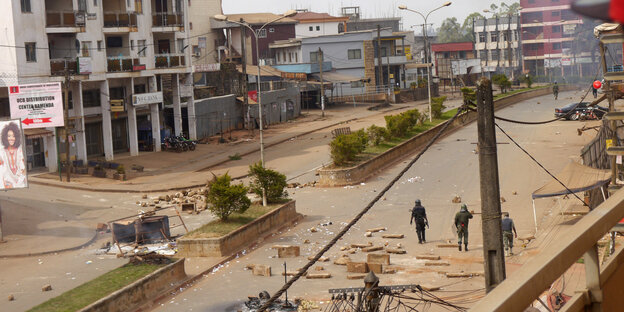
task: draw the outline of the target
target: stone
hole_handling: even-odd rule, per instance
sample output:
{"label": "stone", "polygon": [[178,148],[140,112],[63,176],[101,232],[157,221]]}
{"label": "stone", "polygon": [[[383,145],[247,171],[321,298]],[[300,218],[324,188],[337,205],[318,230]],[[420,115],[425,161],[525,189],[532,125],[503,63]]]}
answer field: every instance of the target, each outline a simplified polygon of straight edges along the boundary
{"label": "stone", "polygon": [[166,197],[165,195],[160,195],[158,198],[158,200],[163,201],[165,201]]}
{"label": "stone", "polygon": [[136,201],[136,204],[139,205],[140,205],[141,202],[140,201]]}
{"label": "stone", "polygon": [[392,254],[405,254],[407,253],[405,249],[391,248],[386,248],[386,252]]}
{"label": "stone", "polygon": [[381,236],[383,237],[381,238],[394,239],[400,239],[404,238],[404,235],[402,234],[385,234]]}
{"label": "stone", "polygon": [[49,284],[47,284],[42,287],[42,291],[47,292],[45,291],[50,291],[52,290],[52,286]]}
{"label": "stone", "polygon": [[350,249],[350,247],[346,246],[344,246],[340,248],[340,251],[344,251]]}
{"label": "stone", "polygon": [[421,288],[427,291],[436,291],[440,289],[440,287],[438,286],[429,286],[421,285]]}
{"label": "stone", "polygon": [[374,228],[366,230],[368,232],[373,232],[371,233],[385,231],[388,229],[384,227],[376,227],[378,228]]}
{"label": "stone", "polygon": [[450,263],[443,261],[429,261],[425,263],[425,266],[450,266]]}
{"label": "stone", "polygon": [[305,239],[303,243],[305,244],[309,244],[310,242],[310,240],[306,239]]}
{"label": "stone", "polygon": [[142,202],[141,205],[141,207],[147,207],[148,206],[147,202]]}
{"label": "stone", "polygon": [[293,276],[297,275],[300,271],[285,271],[287,272],[282,272],[281,275],[284,276]]}
{"label": "stone", "polygon": [[347,272],[352,273],[368,273],[368,267],[366,263],[364,262],[348,262],[347,265]]}
{"label": "stone", "polygon": [[366,244],[351,244],[351,248],[362,248],[371,247],[373,243],[369,242]]}
{"label": "stone", "polygon": [[[329,261],[329,258],[324,256],[322,256],[317,260],[320,262],[325,262]],[[314,256],[310,256],[306,259],[311,260],[315,257]]]}
{"label": "stone", "polygon": [[300,248],[299,246],[289,245],[274,245],[271,249],[276,249],[278,252],[278,258],[285,258],[298,257],[300,254]]}
{"label": "stone", "polygon": [[96,227],[96,230],[99,231],[104,231],[108,230],[108,225],[104,223],[98,223]]}
{"label": "stone", "polygon": [[310,273],[306,275],[306,278],[309,279],[326,279],[331,278],[331,273],[327,273],[329,272],[325,273]]}
{"label": "stone", "polygon": [[397,270],[396,268],[389,268],[384,266],[382,274],[394,274],[398,271]]}
{"label": "stone", "polygon": [[314,227],[310,228],[309,231],[313,233],[318,232],[318,229]]}
{"label": "stone", "polygon": [[349,256],[347,255],[342,255],[342,256],[335,260],[333,263],[337,265],[345,265],[349,262],[351,262],[351,260]]}
{"label": "stone", "polygon": [[315,269],[315,271],[324,271],[325,269],[325,268],[321,266],[317,266],[313,269]]}
{"label": "stone", "polygon": [[402,248],[402,244],[401,243],[397,243],[396,246],[396,248],[400,248],[398,249]]}
{"label": "stone", "polygon": [[142,199],[147,199],[148,197],[148,195],[147,194],[143,194],[142,197]]}
{"label": "stone", "polygon": [[352,249],[347,252],[350,254],[355,254],[356,252],[356,250],[354,249]]}
{"label": "stone", "polygon": [[382,274],[383,270],[383,264],[379,263],[367,263],[368,270],[373,272],[374,273],[378,274]]}
{"label": "stone", "polygon": [[461,197],[459,196],[454,196],[452,200],[452,203],[461,203],[462,201]]}
{"label": "stone", "polygon": [[517,195],[517,191],[513,191],[512,194],[513,195]]}
{"label": "stone", "polygon": [[257,265],[257,264],[253,266],[252,270],[252,274],[257,276],[261,276],[270,277],[271,275],[271,267],[268,265]]}
{"label": "stone", "polygon": [[506,201],[506,199],[505,198],[501,196],[500,198],[501,202],[501,203],[505,203]]}
{"label": "stone", "polygon": [[367,274],[349,274],[348,276],[347,274],[347,279],[350,280],[364,279],[366,275]]}
{"label": "stone", "polygon": [[373,253],[369,253],[368,255],[367,253],[367,263],[377,263],[389,265],[390,263],[390,255],[388,254]]}
{"label": "stone", "polygon": [[370,246],[372,247],[367,247],[362,249],[362,251],[367,252],[372,252],[376,251],[383,250],[383,247],[381,246]]}
{"label": "stone", "polygon": [[8,297],[8,301],[14,301],[15,299],[14,295],[10,294]]}
{"label": "stone", "polygon": [[372,237],[372,232],[366,232],[365,235],[365,237]]}
{"label": "stone", "polygon": [[456,273],[450,272],[446,272],[445,274],[447,278],[461,278],[477,276],[479,275],[473,275],[473,273],[463,272]]}
{"label": "stone", "polygon": [[440,256],[436,255],[418,255],[417,254],[416,259],[423,260],[433,260],[435,261],[440,260]]}
{"label": "stone", "polygon": [[440,244],[436,245],[436,247],[441,248],[456,248],[459,246],[456,244],[451,243],[447,243],[445,244]]}

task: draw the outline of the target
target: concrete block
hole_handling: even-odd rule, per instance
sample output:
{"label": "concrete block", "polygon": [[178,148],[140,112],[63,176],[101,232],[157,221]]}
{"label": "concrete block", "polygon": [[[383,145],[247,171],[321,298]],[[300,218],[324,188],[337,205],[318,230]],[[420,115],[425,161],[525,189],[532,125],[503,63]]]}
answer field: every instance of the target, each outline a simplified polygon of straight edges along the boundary
{"label": "concrete block", "polygon": [[383,237],[381,238],[394,239],[400,239],[404,238],[404,235],[402,234],[385,234],[381,236]]}
{"label": "concrete block", "polygon": [[379,263],[367,263],[368,270],[373,272],[374,273],[378,274],[382,274],[383,270],[383,264]]}
{"label": "concrete block", "polygon": [[388,229],[385,227],[378,227],[376,228],[368,229],[365,231],[373,233],[382,231],[386,231]]}
{"label": "concrete block", "polygon": [[362,249],[362,251],[367,252],[372,252],[376,251],[383,250],[383,247],[381,246],[374,246],[370,247],[367,247]]}
{"label": "concrete block", "polygon": [[351,244],[351,248],[362,248],[371,247],[373,243],[369,242],[365,244]]}
{"label": "concrete block", "polygon": [[369,253],[368,255],[367,253],[367,263],[378,263],[388,265],[390,264],[390,255],[388,254]]}
{"label": "concrete block", "polygon": [[354,273],[368,273],[368,267],[366,263],[364,262],[348,262],[347,265],[347,272]]}
{"label": "concrete block", "polygon": [[310,273],[306,275],[307,280],[308,279],[326,279],[331,278],[331,273]]}
{"label": "concrete block", "polygon": [[425,266],[450,266],[450,263],[443,261],[429,261],[425,263]]}
{"label": "concrete block", "polygon": [[274,245],[271,249],[276,249],[278,252],[278,258],[283,258],[298,257],[300,254],[300,248],[299,246],[287,245]]}
{"label": "concrete block", "polygon": [[347,279],[350,280],[364,279],[366,275],[367,274],[349,274],[348,276],[347,274]]}
{"label": "concrete block", "polygon": [[385,267],[384,265],[382,274],[395,274],[398,270],[397,268],[393,268]]}
{"label": "concrete block", "polygon": [[351,262],[351,260],[349,256],[348,255],[344,255],[334,261],[334,264],[339,265],[347,265],[348,262]]}
{"label": "concrete block", "polygon": [[49,284],[47,284],[43,286],[42,289],[43,292],[50,291],[52,290],[52,286]]}
{"label": "concrete block", "polygon": [[406,254],[406,250],[405,249],[391,248],[386,248],[386,252],[392,254]]}
{"label": "concrete block", "polygon": [[257,265],[257,264],[253,266],[252,271],[253,275],[259,276],[263,276],[270,277],[271,275],[271,267],[268,265]]}
{"label": "concrete block", "polygon": [[423,260],[440,260],[440,256],[436,255],[418,255],[417,254],[416,259]]}

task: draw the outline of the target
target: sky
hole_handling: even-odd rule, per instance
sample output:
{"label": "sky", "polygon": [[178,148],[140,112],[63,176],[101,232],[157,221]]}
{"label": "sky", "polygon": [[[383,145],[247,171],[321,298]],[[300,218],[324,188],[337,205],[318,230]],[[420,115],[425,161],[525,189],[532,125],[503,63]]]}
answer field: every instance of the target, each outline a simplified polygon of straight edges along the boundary
{"label": "sky", "polygon": [[[292,9],[307,9],[314,12],[323,13],[328,13],[334,16],[339,16],[341,7],[356,6],[360,7],[361,18],[402,16],[403,29],[408,31],[411,25],[423,24],[424,20],[420,15],[407,11],[399,10],[398,6],[402,4],[425,15],[431,10],[442,5],[448,0],[388,0],[281,0],[222,0],[222,7],[225,14],[248,13],[256,13],[265,12],[279,14]],[[468,15],[473,12],[479,12],[484,15],[483,10],[489,8],[490,4],[494,3],[499,6],[502,1],[509,4],[517,1],[483,0],[451,0],[453,4],[433,12],[429,17],[427,23],[434,23],[433,27],[437,29],[446,17],[456,17],[461,25]]]}

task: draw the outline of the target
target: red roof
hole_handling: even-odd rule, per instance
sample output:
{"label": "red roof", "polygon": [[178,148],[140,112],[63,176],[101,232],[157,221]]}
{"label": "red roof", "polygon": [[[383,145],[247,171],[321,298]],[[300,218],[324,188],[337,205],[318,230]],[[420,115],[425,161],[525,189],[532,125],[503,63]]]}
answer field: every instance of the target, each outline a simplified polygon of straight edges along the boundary
{"label": "red roof", "polygon": [[437,52],[443,52],[464,51],[472,51],[473,49],[473,43],[471,42],[456,42],[452,43],[437,43],[431,44],[431,47],[432,51]]}

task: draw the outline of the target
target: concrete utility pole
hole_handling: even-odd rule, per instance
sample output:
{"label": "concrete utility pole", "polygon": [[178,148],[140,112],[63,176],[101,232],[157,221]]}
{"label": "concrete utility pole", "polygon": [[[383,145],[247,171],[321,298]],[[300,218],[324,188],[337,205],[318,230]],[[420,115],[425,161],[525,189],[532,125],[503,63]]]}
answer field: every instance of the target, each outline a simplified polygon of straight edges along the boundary
{"label": "concrete utility pole", "polygon": [[66,176],[67,182],[70,182],[71,169],[70,150],[70,144],[69,140],[70,136],[69,131],[69,118],[68,114],[69,106],[68,108],[69,102],[69,89],[70,79],[69,68],[67,68],[67,64],[66,62],[65,71],[64,94],[64,115],[65,123],[64,130],[65,128],[66,150],[66,161],[67,165],[66,170],[67,171]]}
{"label": "concrete utility pole", "polygon": [[322,112],[322,117],[324,117],[325,100],[324,99],[324,91],[323,70],[323,60],[324,58],[322,49],[319,47],[317,56],[319,64],[320,74],[321,89],[320,100]]}
{"label": "concrete utility pole", "polygon": [[499,179],[498,171],[493,98],[491,81],[483,76],[479,81],[477,87],[478,136],[480,184],[480,191],[482,206],[482,224],[485,281],[486,293],[490,291],[503,281],[506,277],[502,237]]}
{"label": "concrete utility pole", "polygon": [[378,66],[379,78],[377,82],[376,80],[376,85],[383,85],[383,72],[381,50],[381,29],[380,25],[377,25],[377,46]]}
{"label": "concrete utility pole", "polygon": [[[604,86],[605,91],[609,104],[609,112],[615,112],[614,102],[613,95],[610,85],[610,81],[605,79]],[[611,156],[610,163],[612,173],[611,180],[611,187],[617,186],[617,172],[616,155]],[[599,45],[601,56],[601,61],[602,69],[603,73],[607,73],[606,57],[604,44],[600,41]],[[617,127],[616,120],[609,121],[609,126],[612,131],[612,135],[611,139],[614,144],[617,144],[618,141],[617,136]]]}
{"label": "concrete utility pole", "polygon": [[[248,81],[246,65],[246,27],[243,25],[241,25],[241,54],[242,76],[242,89],[244,106],[247,110],[246,114],[247,126],[253,135],[253,128],[251,124],[250,112],[250,108],[248,100],[248,94],[247,83]],[[244,22],[241,18],[241,23]]]}

